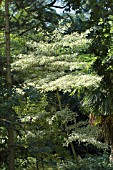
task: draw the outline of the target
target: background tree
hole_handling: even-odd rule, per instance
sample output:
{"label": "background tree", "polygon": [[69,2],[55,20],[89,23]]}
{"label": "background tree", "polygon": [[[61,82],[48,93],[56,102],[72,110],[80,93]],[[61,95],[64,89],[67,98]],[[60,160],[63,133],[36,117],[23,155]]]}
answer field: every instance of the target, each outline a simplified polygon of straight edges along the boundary
{"label": "background tree", "polygon": [[[25,168],[29,169],[31,165],[33,170],[35,168],[45,168],[57,165],[57,169],[61,166],[67,166],[68,160],[72,162],[71,169],[77,167],[72,160],[72,147],[70,152],[69,148],[63,147],[62,144],[70,146],[72,144],[81,143],[96,146],[96,148],[105,148],[106,146],[96,139],[99,134],[99,126],[89,126],[87,121],[88,117],[83,115],[83,110],[81,110],[81,104],[80,99],[87,95],[87,90],[94,93],[97,93],[96,99],[90,95],[88,100],[93,101],[93,105],[91,111],[87,110],[89,115],[92,110],[94,114],[98,113],[100,115],[108,114],[104,120],[112,125],[112,51],[112,1],[98,1],[74,1],[66,0],[59,4],[57,0],[53,1],[27,1],[12,1],[9,8],[10,10],[11,52],[12,58],[11,57],[12,79],[11,76],[9,58],[7,63],[4,62],[4,56],[1,69],[1,99],[2,103],[1,106],[2,110],[1,115],[1,128],[2,152],[7,153],[7,134],[6,129],[9,129],[9,125],[13,125],[15,130],[15,140],[16,156],[15,154],[16,167]],[[6,86],[6,80],[4,77],[4,72],[7,65],[8,80],[12,80],[12,84]],[[109,132],[110,142],[112,145],[112,137],[111,132],[112,128],[108,124]],[[5,35],[2,32],[4,28],[3,19],[1,20],[1,37]],[[84,34],[70,33],[76,30],[80,33],[88,29],[90,30]],[[55,10],[56,8],[62,9],[64,13],[59,15]],[[7,89],[11,89],[12,94],[8,96],[8,101],[6,98],[7,94]],[[7,160],[3,160],[2,167],[6,165]],[[5,54],[2,47],[0,52],[3,56]],[[74,96],[71,105],[70,103],[71,99],[70,94]],[[73,108],[72,103],[75,102],[77,107]],[[2,5],[1,14],[5,13]],[[69,14],[67,13],[73,9],[73,14]],[[71,36],[65,36],[68,32]],[[85,121],[79,121],[82,119],[85,117]],[[60,21],[60,27],[58,27],[59,19]],[[81,21],[83,28],[80,27]],[[66,159],[62,158],[64,154]],[[78,93],[80,98],[78,101]],[[65,96],[68,98],[66,102]],[[10,115],[9,114],[9,109],[11,110]],[[77,150],[75,146],[73,150]],[[93,67],[90,66],[93,62]],[[96,111],[95,106],[98,106]],[[75,29],[75,22],[77,22]],[[109,76],[109,83],[107,82]],[[98,120],[100,123],[100,116]],[[13,163],[10,165],[14,167]],[[97,132],[94,137],[95,131]]]}
{"label": "background tree", "polygon": [[[5,2],[5,33],[6,49],[6,75],[7,91],[7,101],[6,101],[8,104],[11,97],[12,93],[12,85],[11,70],[11,65],[10,50],[10,34],[9,19],[9,1],[7,0]],[[12,119],[13,115],[12,114],[12,109],[10,105],[8,109],[10,113],[9,118],[9,127],[7,128],[8,130],[8,145],[9,157],[8,162],[9,160],[9,170],[13,170],[15,169],[15,165],[14,150],[14,132]]]}
{"label": "background tree", "polygon": [[[40,156],[38,157],[43,157],[43,161],[39,160],[39,167],[41,161],[46,167],[45,161],[51,162],[48,157],[46,151],[51,155],[52,160],[54,160],[55,164],[62,160],[62,154],[66,154],[66,161],[71,158],[71,153],[67,158],[68,147],[67,149],[60,144],[63,143],[66,145],[64,146],[70,146],[71,143],[79,141],[80,143],[84,142],[95,146],[98,148],[105,148],[106,146],[96,140],[99,131],[97,127],[93,128],[88,128],[87,115],[85,121],[79,122],[80,118],[81,111],[77,108],[79,103],[77,97],[75,93],[78,89],[78,93],[83,88],[97,87],[102,77],[97,77],[92,71],[90,65],[95,59],[92,55],[92,57],[87,53],[87,48],[89,47],[90,41],[86,39],[87,33],[79,35],[80,34],[74,33],[70,36],[59,34],[61,33],[55,32],[57,36],[53,43],[42,42],[38,43],[28,43],[28,47],[33,51],[30,55],[22,55],[18,56],[18,62],[17,60],[12,64],[12,68],[16,73],[14,76],[14,80],[18,80],[20,83],[19,78],[23,81],[22,85],[15,89],[23,96],[23,102],[20,102],[20,106],[16,106],[15,109],[20,118],[23,117],[24,124],[30,124],[30,127],[25,129],[32,134],[25,139],[28,143],[27,147],[28,151],[30,157],[37,159],[38,151],[41,150]],[[40,142],[40,136],[37,137],[37,132],[35,138],[33,135],[37,127],[38,125],[38,130],[42,135],[44,140],[46,135],[46,141],[50,141],[42,145],[36,144],[32,142],[35,140]],[[73,99],[74,106],[77,101],[76,106],[73,110],[72,105],[69,101],[71,97],[69,95],[72,91],[75,96]],[[38,101],[38,96],[40,92],[46,96],[45,100],[40,104],[40,100]],[[94,137],[95,129],[97,132],[94,139],[91,138]],[[34,148],[37,148],[37,152],[34,153]],[[44,109],[38,110],[39,106]],[[46,145],[51,142],[51,146]],[[45,148],[45,152],[43,152],[42,148]],[[47,146],[50,148],[48,152]],[[58,157],[54,157],[56,153]],[[24,111],[21,110],[24,106]],[[63,152],[58,152],[59,149]],[[53,133],[56,137],[54,139]],[[78,118],[77,124],[75,123]],[[46,130],[44,129],[46,124]],[[91,133],[89,136],[89,130]],[[77,113],[79,114],[77,117]],[[36,116],[38,113],[38,117]],[[72,152],[72,146],[71,149]]]}

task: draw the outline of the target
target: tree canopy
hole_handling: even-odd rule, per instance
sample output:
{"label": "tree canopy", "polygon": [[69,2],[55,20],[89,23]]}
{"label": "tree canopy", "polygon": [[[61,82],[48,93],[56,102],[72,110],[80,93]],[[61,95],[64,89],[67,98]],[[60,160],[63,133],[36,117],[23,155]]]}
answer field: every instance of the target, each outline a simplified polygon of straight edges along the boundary
{"label": "tree canopy", "polygon": [[30,0],[2,0],[0,4],[0,63],[0,128],[1,132],[0,137],[0,165],[3,170],[10,169],[8,170],[23,169],[29,170],[34,169],[45,169],[49,170],[56,169],[75,169],[112,169],[113,155],[113,105],[112,107],[113,93],[113,77],[112,73],[113,67],[112,59],[113,47],[112,39],[113,29],[113,2],[110,0],[61,0],[50,0],[46,1],[42,0],[38,0],[34,1]]}

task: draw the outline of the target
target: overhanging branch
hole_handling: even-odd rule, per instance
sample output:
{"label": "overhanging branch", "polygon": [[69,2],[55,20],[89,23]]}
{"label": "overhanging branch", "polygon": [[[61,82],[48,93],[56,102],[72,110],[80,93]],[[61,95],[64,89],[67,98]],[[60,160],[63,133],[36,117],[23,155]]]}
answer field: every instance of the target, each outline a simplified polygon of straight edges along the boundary
{"label": "overhanging branch", "polygon": [[47,4],[47,6],[52,7],[53,7],[53,5],[58,1],[56,0],[55,0],[49,4]]}
{"label": "overhanging branch", "polygon": [[62,9],[63,9],[67,6],[53,6],[51,7]]}

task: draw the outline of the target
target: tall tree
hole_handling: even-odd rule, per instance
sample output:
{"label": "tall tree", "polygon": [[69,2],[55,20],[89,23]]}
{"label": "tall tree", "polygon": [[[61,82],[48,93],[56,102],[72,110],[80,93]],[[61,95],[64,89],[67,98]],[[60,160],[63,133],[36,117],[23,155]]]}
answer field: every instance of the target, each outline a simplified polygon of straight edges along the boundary
{"label": "tall tree", "polygon": [[[9,19],[9,0],[5,0],[5,31],[6,47],[6,74],[7,90],[7,103],[10,98],[12,94],[12,85],[11,70],[11,64],[10,49],[10,34]],[[12,120],[11,117],[12,119],[12,109],[13,108],[9,107],[10,111],[9,109],[10,113],[9,123],[8,132],[8,142],[9,158],[9,170],[13,170],[15,169],[15,165],[14,150],[14,132]]]}

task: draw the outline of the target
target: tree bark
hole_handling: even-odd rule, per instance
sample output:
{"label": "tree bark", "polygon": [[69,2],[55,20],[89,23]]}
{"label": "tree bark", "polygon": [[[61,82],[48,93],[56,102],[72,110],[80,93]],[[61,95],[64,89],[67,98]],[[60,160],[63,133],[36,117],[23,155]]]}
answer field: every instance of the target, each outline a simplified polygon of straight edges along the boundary
{"label": "tree bark", "polygon": [[38,161],[37,156],[36,159],[36,170],[39,170]]}
{"label": "tree bark", "polygon": [[10,35],[9,20],[9,0],[5,0],[5,32],[6,46],[6,74],[7,86],[8,98],[11,94],[12,89],[12,85],[11,70],[11,64],[10,49]]}
{"label": "tree bark", "polygon": [[14,147],[14,133],[13,126],[10,125],[9,129],[8,127],[8,143],[9,157],[9,170],[15,170],[15,160]]}
{"label": "tree bark", "polygon": [[111,164],[112,163],[113,165],[113,118],[111,116],[111,120],[110,125],[107,126],[110,126],[110,141],[111,149],[111,153],[109,159]]}
{"label": "tree bark", "polygon": [[[7,102],[10,97],[11,97],[12,93],[12,85],[11,70],[11,64],[10,49],[10,34],[9,19],[9,0],[5,0],[5,31],[6,47],[6,74],[7,90]],[[9,153],[8,156],[9,164],[9,168],[7,169],[11,170],[15,170],[15,158],[14,154],[15,156],[14,151],[14,138],[13,123],[10,123],[8,129],[8,149]],[[10,112],[12,109],[11,107]],[[10,116],[12,113],[11,111]]]}
{"label": "tree bark", "polygon": [[3,0],[0,0],[0,4],[1,6],[2,1]]}

